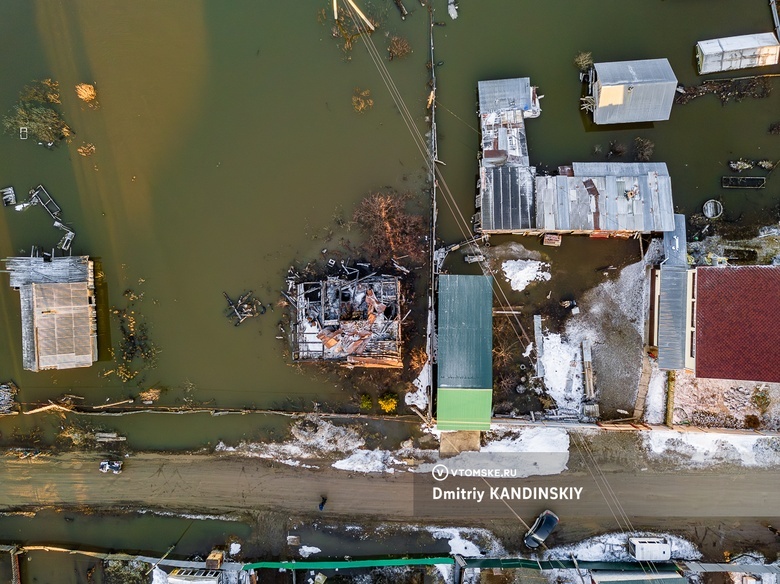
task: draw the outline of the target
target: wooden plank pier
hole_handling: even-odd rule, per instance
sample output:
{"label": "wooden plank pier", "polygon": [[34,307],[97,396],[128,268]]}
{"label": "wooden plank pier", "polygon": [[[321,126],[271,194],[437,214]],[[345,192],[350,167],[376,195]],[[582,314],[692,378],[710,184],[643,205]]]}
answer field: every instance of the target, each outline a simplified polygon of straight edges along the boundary
{"label": "wooden plank pier", "polygon": [[766,177],[734,176],[722,176],[722,187],[725,188],[754,189],[761,189],[765,187],[766,183]]}

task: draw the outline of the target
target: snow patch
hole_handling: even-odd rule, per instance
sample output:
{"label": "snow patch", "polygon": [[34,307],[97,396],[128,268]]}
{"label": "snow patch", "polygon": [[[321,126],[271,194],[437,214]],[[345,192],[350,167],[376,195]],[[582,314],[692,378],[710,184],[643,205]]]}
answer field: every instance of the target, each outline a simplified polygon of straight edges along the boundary
{"label": "snow patch", "polygon": [[413,406],[423,411],[428,407],[428,390],[432,385],[432,364],[427,360],[419,375],[413,381],[413,385],[418,389],[406,393],[405,398],[406,405]]}
{"label": "snow patch", "polygon": [[[565,430],[559,428],[539,427],[521,427],[506,425],[494,425],[487,435],[487,444],[478,452],[464,452],[445,459],[444,463],[451,472],[460,469],[510,469],[516,472],[510,478],[524,478],[529,476],[561,474],[567,467],[569,456],[569,437]],[[431,472],[434,465],[430,463],[418,465],[414,472]]]}
{"label": "snow patch", "polygon": [[307,558],[313,554],[320,553],[322,550],[319,548],[312,546],[301,546],[299,549],[299,553],[303,558]]}
{"label": "snow patch", "polygon": [[651,455],[685,466],[705,466],[729,463],[749,467],[767,467],[780,465],[780,438],[748,434],[731,434],[711,432],[687,432],[671,430],[655,430],[642,433],[645,447]]}
{"label": "snow patch", "polygon": [[[564,429],[549,427],[529,427],[519,432],[515,430],[510,433],[498,431],[498,427],[487,434],[488,443],[482,448],[481,452],[542,452],[547,453],[552,452],[569,453],[569,435]],[[492,439],[499,436],[500,438]]]}
{"label": "snow patch", "polygon": [[303,459],[322,458],[335,454],[352,452],[361,448],[365,443],[358,430],[351,426],[340,426],[319,418],[315,415],[309,414],[298,419],[290,428],[291,439],[282,443],[241,443],[236,447],[226,445],[222,442],[218,443],[215,449],[218,452],[226,452],[275,460],[288,465],[309,468],[318,468],[299,462]]}
{"label": "snow patch", "polygon": [[168,580],[167,573],[160,569],[155,567],[152,573],[152,584],[168,584]]}
{"label": "snow patch", "polygon": [[241,544],[240,544],[236,542],[232,542],[230,545],[229,550],[229,554],[230,556],[234,556],[238,555],[241,551]]}
{"label": "snow patch", "polygon": [[526,348],[523,354],[522,355],[524,358],[528,358],[533,350],[534,344],[532,341]]}
{"label": "snow patch", "polygon": [[[506,551],[489,531],[482,529],[463,529],[428,527],[427,529],[435,539],[447,539],[450,547],[450,555],[459,554],[465,557],[474,558],[482,558],[487,554],[493,557],[500,557],[505,555]],[[453,568],[449,565],[436,565],[437,570],[439,571],[445,582],[451,582],[453,578]],[[464,584],[476,584],[479,580],[479,569],[468,570],[463,580]]]}
{"label": "snow patch", "polygon": [[651,375],[646,398],[644,418],[647,423],[652,424],[661,424],[665,422],[666,400],[666,391],[667,373],[658,369],[657,361],[651,359]]}
{"label": "snow patch", "polygon": [[543,338],[542,361],[544,369],[544,384],[547,392],[555,401],[559,410],[567,414],[579,415],[582,401],[584,396],[582,374],[580,344],[567,341],[561,334],[551,333]]}
{"label": "snow patch", "polygon": [[403,464],[401,461],[394,457],[390,451],[382,450],[358,450],[347,458],[337,461],[331,465],[337,469],[365,473],[394,473],[395,471],[392,465]]}
{"label": "snow patch", "polygon": [[548,281],[552,278],[549,271],[550,265],[549,263],[533,260],[517,259],[519,260],[507,260],[502,263],[502,269],[513,290],[522,291],[533,281]]}
{"label": "snow patch", "polygon": [[[545,555],[543,559],[570,559],[572,556],[581,561],[605,561],[614,562],[637,561],[629,555],[627,548],[628,535],[624,533],[613,533],[598,536],[584,540],[574,545],[562,546],[550,549]],[[671,559],[676,560],[695,560],[701,558],[701,554],[693,543],[680,537],[668,534],[660,534],[648,532],[637,532],[629,534],[633,537],[661,537],[666,539],[671,548]]]}

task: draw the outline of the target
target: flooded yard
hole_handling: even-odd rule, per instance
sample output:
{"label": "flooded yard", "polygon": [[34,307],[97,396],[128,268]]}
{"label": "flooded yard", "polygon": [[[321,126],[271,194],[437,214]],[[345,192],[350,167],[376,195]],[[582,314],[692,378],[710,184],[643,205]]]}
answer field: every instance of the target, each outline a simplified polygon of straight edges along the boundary
{"label": "flooded yard", "polygon": [[[0,107],[9,111],[23,86],[34,79],[56,78],[62,91],[61,113],[76,133],[72,142],[50,150],[6,134],[0,140],[0,188],[12,184],[21,195],[42,183],[62,208],[74,232],[73,253],[89,255],[97,262],[99,361],[90,368],[34,373],[22,370],[19,294],[0,277],[0,382],[11,378],[22,388],[17,398],[28,410],[66,393],[84,398],[84,403],[103,404],[138,398],[140,391],[160,388],[159,406],[202,405],[306,410],[322,403],[333,409],[355,410],[360,387],[314,367],[292,367],[277,301],[291,265],[331,259],[359,261],[360,238],[350,219],[357,203],[370,192],[389,187],[425,199],[426,168],[381,76],[358,38],[347,52],[324,14],[330,3],[285,3],[272,6],[241,0],[225,5],[210,1],[133,2],[101,5],[75,0],[65,4],[40,1],[0,5],[0,35],[14,50],[0,52]],[[457,21],[448,16],[445,3],[437,0],[435,33],[440,171],[451,197],[440,201],[439,235],[445,243],[461,241],[471,232],[479,140],[475,101],[478,80],[529,76],[541,96],[542,116],[527,122],[530,161],[542,170],[577,161],[604,161],[613,142],[632,144],[637,136],[654,142],[654,159],[669,165],[676,211],[696,214],[707,199],[723,199],[724,222],[777,223],[780,198],[776,173],[760,191],[721,190],[721,176],[731,174],[727,161],[740,158],[780,160],[780,138],[767,130],[780,119],[778,79],[769,97],[722,104],[714,95],[673,107],[670,121],[617,127],[595,126],[579,107],[582,88],[573,60],[578,51],[591,51],[596,61],[668,57],[681,84],[698,84],[692,50],[697,40],[771,30],[771,17],[765,0],[724,0],[720,3],[603,0],[596,12],[588,2],[568,5],[512,0],[462,2]],[[552,277],[518,292],[500,280],[510,304],[524,307],[523,323],[532,329],[531,312],[542,311],[560,333],[560,300],[587,298],[588,290],[617,279],[619,269],[640,260],[636,240],[596,240],[567,236],[560,248],[543,247],[536,238],[493,237],[488,255],[496,270],[506,260],[533,259],[550,263]],[[132,449],[170,450],[213,447],[218,442],[278,440],[287,434],[287,421],[278,417],[139,414],[99,421],[104,428],[127,436]],[[360,3],[381,25],[372,38],[383,60],[394,36],[408,41],[410,54],[383,61],[419,132],[427,132],[428,17],[419,3],[406,2],[411,14],[403,21],[392,2],[369,0]],[[0,518],[6,538],[107,545],[128,550],[144,546],[163,552],[182,523],[146,541],[138,536],[159,530],[158,519],[127,528],[94,520],[84,532],[57,516],[30,523],[18,518]],[[33,245],[51,250],[62,235],[40,208],[19,212],[0,209],[0,257],[29,254]],[[156,358],[126,383],[116,375],[121,335],[114,309],[126,309],[146,325]],[[57,415],[0,418],[0,443],[7,445],[38,432],[51,443],[64,423]],[[268,310],[236,327],[225,316],[225,293],[234,298],[250,290]],[[192,532],[199,540],[182,553],[201,549],[228,528],[210,521]],[[99,108],[89,107],[73,91],[78,83],[95,84]],[[393,442],[401,442],[407,431],[376,424],[370,432]],[[454,253],[445,267],[453,273],[478,273]],[[27,571],[26,583],[45,572]],[[57,558],[56,569],[72,569]],[[332,548],[348,552],[347,541]]]}

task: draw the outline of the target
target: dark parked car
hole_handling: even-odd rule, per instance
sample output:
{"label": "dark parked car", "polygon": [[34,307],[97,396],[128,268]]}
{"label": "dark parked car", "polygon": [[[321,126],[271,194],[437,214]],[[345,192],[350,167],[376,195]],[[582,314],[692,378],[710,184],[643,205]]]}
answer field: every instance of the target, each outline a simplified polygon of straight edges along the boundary
{"label": "dark parked car", "polygon": [[536,520],[529,530],[525,535],[524,542],[528,548],[538,548],[552,532],[559,522],[559,518],[550,510],[545,510]]}

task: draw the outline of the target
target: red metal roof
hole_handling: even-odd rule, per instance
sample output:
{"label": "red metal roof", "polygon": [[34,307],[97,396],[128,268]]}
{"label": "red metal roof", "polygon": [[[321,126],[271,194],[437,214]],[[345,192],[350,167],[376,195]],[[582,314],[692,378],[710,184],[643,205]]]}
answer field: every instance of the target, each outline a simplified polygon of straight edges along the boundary
{"label": "red metal roof", "polygon": [[737,267],[699,267],[696,272],[696,377],[775,382],[780,382],[780,266],[741,266]]}

